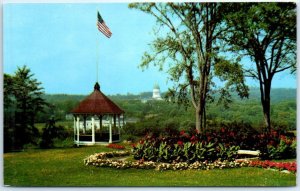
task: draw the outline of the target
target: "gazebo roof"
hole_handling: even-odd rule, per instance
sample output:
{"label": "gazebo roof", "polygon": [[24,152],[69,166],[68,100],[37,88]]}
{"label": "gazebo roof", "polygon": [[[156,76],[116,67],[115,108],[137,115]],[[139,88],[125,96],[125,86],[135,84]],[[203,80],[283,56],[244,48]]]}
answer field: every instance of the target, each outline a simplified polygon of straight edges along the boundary
{"label": "gazebo roof", "polygon": [[78,106],[74,108],[71,112],[73,114],[94,114],[98,115],[107,114],[122,114],[125,112],[121,109],[113,102],[108,98],[100,91],[100,87],[97,81],[94,87],[94,91],[87,97],[82,101],[80,102]]}

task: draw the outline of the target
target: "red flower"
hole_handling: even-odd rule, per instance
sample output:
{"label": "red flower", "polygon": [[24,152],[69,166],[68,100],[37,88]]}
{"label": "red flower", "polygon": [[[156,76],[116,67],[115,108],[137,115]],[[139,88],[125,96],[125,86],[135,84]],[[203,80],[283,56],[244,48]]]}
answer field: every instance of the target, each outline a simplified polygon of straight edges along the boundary
{"label": "red flower", "polygon": [[225,131],[225,129],[223,128],[221,128],[221,132],[224,133]]}
{"label": "red flower", "polygon": [[192,141],[196,140],[196,137],[193,135],[190,140]]}
{"label": "red flower", "polygon": [[136,144],[135,145],[134,143],[130,145],[134,148],[136,147]]}
{"label": "red flower", "polygon": [[183,142],[179,140],[177,143],[179,146],[183,146]]}
{"label": "red flower", "polygon": [[196,143],[198,141],[197,137],[193,135],[190,140],[192,144],[193,143]]}
{"label": "red flower", "polygon": [[208,143],[211,139],[212,139],[209,135],[207,138]]}
{"label": "red flower", "polygon": [[256,167],[271,168],[275,168],[280,170],[284,170],[284,169],[289,171],[291,172],[295,172],[297,171],[296,166],[296,162],[290,162],[292,163],[286,162],[280,162],[264,161],[251,161],[249,165],[249,166]]}
{"label": "red flower", "polygon": [[229,135],[232,137],[236,136],[235,135],[235,134],[232,130]]}
{"label": "red flower", "polygon": [[272,140],[267,144],[270,146],[275,146],[275,142]]}
{"label": "red flower", "polygon": [[278,135],[276,131],[274,130],[273,131],[272,129],[271,134],[275,137]]}
{"label": "red flower", "polygon": [[181,132],[180,130],[180,135],[186,134],[185,133],[185,131],[183,129]]}
{"label": "red flower", "polygon": [[120,149],[125,149],[125,147],[121,145],[110,143],[112,144],[107,145],[107,148]]}

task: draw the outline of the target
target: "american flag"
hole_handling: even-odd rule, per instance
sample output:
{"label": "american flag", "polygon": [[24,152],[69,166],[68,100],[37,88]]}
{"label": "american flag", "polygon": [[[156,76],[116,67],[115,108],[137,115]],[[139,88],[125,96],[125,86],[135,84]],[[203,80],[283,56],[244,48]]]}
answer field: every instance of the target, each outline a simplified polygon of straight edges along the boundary
{"label": "american flag", "polygon": [[98,18],[97,25],[99,31],[103,33],[106,37],[110,38],[112,34],[112,33],[108,27],[106,25],[99,12],[99,10],[97,14]]}

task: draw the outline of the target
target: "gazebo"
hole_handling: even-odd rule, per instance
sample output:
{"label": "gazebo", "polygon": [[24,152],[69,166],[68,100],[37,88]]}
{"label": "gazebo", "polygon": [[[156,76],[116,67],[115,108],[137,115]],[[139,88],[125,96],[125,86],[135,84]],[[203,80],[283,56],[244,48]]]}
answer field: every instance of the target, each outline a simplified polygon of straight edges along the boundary
{"label": "gazebo", "polygon": [[[118,142],[120,141],[120,129],[124,124],[124,111],[108,98],[100,91],[100,85],[96,82],[94,90],[90,95],[80,102],[78,106],[74,108],[71,112],[74,117],[74,143],[78,145],[91,145]],[[122,119],[122,124],[120,123]]]}

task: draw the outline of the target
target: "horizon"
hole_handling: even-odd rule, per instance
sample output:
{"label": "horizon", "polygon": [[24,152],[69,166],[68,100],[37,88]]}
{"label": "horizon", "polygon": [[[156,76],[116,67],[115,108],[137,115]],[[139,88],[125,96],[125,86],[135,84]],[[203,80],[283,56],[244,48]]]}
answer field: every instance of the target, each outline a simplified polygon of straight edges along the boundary
{"label": "horizon", "polygon": [[[122,94],[118,93],[112,94],[105,94],[105,92],[101,92],[108,96],[118,96],[116,95],[125,96],[130,95],[137,96],[144,93],[152,93],[152,90],[148,91],[145,91],[137,93],[133,93],[129,92]],[[86,94],[76,94],[60,93],[50,93],[44,92],[45,95],[63,95],[80,96],[87,96],[92,93],[92,91]],[[278,89],[289,90],[296,90],[297,92],[297,88],[290,88],[278,87],[274,87],[276,88],[271,88],[271,93],[272,95],[272,90]],[[254,89],[259,89],[259,87],[257,87],[251,86],[253,87],[249,87],[249,89],[250,91]],[[168,91],[160,91],[161,94],[163,94],[167,92]]]}
{"label": "horizon", "polygon": [[[168,79],[168,75],[152,65],[143,71],[138,66],[141,62],[141,58],[144,52],[150,49],[148,45],[156,37],[152,30],[155,25],[155,19],[141,11],[128,9],[128,3],[83,3],[79,4],[73,3],[9,3],[3,5],[3,56],[4,60],[3,73],[13,75],[18,68],[24,65],[28,66],[47,94],[60,94],[85,95],[91,92],[96,81],[100,83],[101,88],[104,93],[109,95],[133,93],[138,94],[152,90],[154,84],[158,84],[162,92],[166,92],[173,85]],[[272,88],[297,88],[297,76],[285,71],[274,76]],[[112,37],[109,39],[99,32],[96,26],[96,17],[98,9],[105,22],[112,32]],[[246,85],[258,88],[258,83],[252,79],[246,78]],[[243,64],[248,64],[249,60],[245,59]],[[95,63],[99,62],[98,71]],[[98,72],[100,78],[96,78]],[[221,81],[216,84],[222,85]]]}

